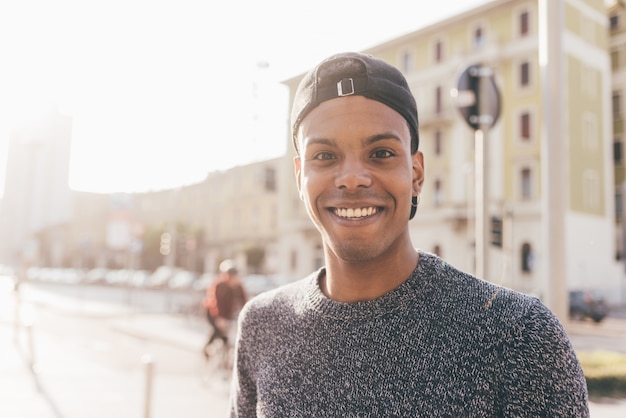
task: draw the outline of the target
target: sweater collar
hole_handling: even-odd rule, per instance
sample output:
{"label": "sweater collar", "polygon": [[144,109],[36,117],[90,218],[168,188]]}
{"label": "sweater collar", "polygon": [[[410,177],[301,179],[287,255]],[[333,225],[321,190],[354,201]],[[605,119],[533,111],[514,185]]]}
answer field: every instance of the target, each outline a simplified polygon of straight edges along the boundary
{"label": "sweater collar", "polygon": [[423,272],[429,270],[428,265],[432,264],[436,257],[430,254],[419,251],[420,257],[416,267],[407,279],[394,289],[376,299],[351,303],[339,302],[331,299],[324,295],[319,284],[326,272],[324,267],[310,275],[307,280],[306,307],[318,315],[330,317],[340,320],[352,321],[360,319],[369,319],[404,310],[415,300],[416,292],[420,293],[425,291]]}

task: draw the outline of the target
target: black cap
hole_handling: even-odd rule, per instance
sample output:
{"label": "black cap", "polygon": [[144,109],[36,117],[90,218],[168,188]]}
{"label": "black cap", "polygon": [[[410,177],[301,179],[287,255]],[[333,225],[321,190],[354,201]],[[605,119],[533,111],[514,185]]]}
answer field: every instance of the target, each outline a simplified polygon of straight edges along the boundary
{"label": "black cap", "polygon": [[384,61],[367,54],[355,52],[347,52],[329,56],[303,77],[296,91],[292,108],[291,117],[292,137],[295,149],[299,152],[296,134],[300,123],[308,113],[320,104],[325,101],[344,96],[359,95],[381,102],[395,110],[405,118],[408,123],[411,133],[411,152],[416,152],[419,145],[418,118],[416,102],[402,73],[396,68]]}

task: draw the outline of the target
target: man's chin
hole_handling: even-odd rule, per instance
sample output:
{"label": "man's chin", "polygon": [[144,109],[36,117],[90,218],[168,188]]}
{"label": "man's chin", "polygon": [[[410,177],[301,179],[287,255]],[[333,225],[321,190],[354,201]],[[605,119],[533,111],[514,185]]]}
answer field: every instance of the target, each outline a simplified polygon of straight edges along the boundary
{"label": "man's chin", "polygon": [[357,240],[352,243],[341,242],[338,246],[335,246],[334,252],[337,257],[345,263],[354,264],[361,264],[369,262],[380,256],[380,252],[378,248],[365,247],[362,240]]}

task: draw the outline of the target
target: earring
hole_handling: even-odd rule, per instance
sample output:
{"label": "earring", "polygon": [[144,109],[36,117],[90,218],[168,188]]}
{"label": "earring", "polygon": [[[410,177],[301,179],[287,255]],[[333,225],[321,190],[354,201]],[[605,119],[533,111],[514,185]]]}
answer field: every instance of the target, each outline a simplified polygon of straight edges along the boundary
{"label": "earring", "polygon": [[417,195],[412,197],[412,207],[417,208],[419,206],[420,200],[420,194]]}

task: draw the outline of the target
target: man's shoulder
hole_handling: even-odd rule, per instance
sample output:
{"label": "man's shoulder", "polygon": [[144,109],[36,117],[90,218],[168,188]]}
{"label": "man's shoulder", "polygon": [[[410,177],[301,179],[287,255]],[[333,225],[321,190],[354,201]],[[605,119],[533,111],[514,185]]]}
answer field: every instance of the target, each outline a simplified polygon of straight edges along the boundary
{"label": "man's shoulder", "polygon": [[315,283],[314,274],[304,278],[293,281],[279,286],[273,289],[260,293],[249,300],[246,305],[246,310],[257,314],[266,311],[274,311],[282,309],[290,309],[295,305],[302,303],[307,297]]}
{"label": "man's shoulder", "polygon": [[447,304],[453,301],[453,306],[462,307],[476,313],[483,312],[488,315],[514,321],[527,314],[531,311],[540,312],[549,314],[539,298],[535,296],[523,293],[506,286],[501,279],[492,281],[488,281],[461,270],[432,254],[422,253],[421,258],[420,273],[427,277],[426,281],[436,295],[443,299]]}

